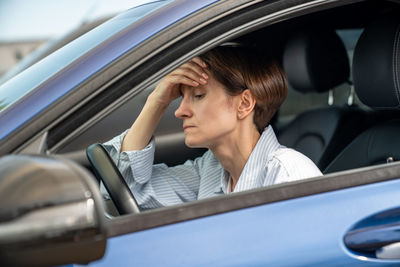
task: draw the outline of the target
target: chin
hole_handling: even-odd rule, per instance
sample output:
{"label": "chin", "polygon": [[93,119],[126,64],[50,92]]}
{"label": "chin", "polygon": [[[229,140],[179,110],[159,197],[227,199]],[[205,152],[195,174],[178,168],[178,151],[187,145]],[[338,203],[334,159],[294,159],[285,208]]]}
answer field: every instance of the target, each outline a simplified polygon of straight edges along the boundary
{"label": "chin", "polygon": [[195,140],[194,138],[186,137],[185,139],[185,143],[187,147],[192,148],[206,148],[206,146],[202,143],[204,142],[199,142],[199,140]]}

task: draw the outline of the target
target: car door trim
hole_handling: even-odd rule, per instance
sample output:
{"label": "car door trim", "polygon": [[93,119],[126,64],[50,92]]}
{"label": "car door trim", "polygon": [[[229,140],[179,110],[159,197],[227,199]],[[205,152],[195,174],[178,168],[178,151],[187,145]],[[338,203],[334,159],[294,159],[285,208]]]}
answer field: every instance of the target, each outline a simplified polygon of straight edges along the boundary
{"label": "car door trim", "polygon": [[153,210],[131,215],[121,216],[108,221],[108,237],[116,236],[170,224],[237,210],[247,208],[318,194],[386,181],[394,180],[400,178],[400,162],[367,167],[334,173],[319,177],[313,178],[282,184],[226,195],[206,199],[180,205]]}

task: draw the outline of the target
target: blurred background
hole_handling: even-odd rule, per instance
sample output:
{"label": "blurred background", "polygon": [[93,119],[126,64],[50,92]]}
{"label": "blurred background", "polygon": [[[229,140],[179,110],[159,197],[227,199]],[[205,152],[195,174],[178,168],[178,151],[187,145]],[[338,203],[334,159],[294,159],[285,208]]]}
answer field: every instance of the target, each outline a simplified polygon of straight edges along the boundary
{"label": "blurred background", "polygon": [[150,2],[154,2],[154,0],[56,0],[0,0],[0,84],[54,51],[105,21],[119,13],[127,9]]}

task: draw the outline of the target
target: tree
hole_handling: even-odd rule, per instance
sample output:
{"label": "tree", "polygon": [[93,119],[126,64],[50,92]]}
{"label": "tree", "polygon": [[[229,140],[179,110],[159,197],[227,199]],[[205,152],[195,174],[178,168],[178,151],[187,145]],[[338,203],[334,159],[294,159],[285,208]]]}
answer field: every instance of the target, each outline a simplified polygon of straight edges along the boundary
{"label": "tree", "polygon": [[2,99],[4,100],[0,99],[0,110],[4,109],[7,105],[7,104],[4,99]]}

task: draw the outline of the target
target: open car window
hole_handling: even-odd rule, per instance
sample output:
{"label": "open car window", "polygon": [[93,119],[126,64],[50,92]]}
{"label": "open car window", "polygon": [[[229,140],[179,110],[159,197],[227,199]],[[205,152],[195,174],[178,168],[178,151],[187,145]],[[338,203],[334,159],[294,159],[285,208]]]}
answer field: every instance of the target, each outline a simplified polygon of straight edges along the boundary
{"label": "open car window", "polygon": [[[64,125],[60,124],[49,132],[49,152],[73,159],[90,168],[85,155],[85,149],[92,143],[105,142],[128,128],[138,115],[148,95],[163,76],[184,62],[196,55],[224,42],[237,41],[265,44],[265,39],[269,40],[268,36],[274,36],[277,45],[276,56],[282,57],[282,48],[287,40],[298,28],[287,31],[299,22],[304,23],[303,27],[312,24],[321,19],[319,5],[315,3],[315,9],[310,9],[309,13],[302,16],[294,12],[291,18],[281,21],[279,15],[273,16],[267,10],[272,6],[259,4],[260,5],[241,12],[236,18],[235,24],[230,20],[234,17],[228,17],[216,22],[208,28],[203,29],[190,35],[185,39],[171,45],[171,52],[163,51],[157,57],[150,59],[148,64],[143,66],[142,69],[134,70],[121,76],[120,81],[112,84],[104,91],[104,95],[99,94],[98,98],[91,104],[81,110],[82,114],[89,114],[79,118],[67,119]],[[157,149],[155,163],[165,163],[170,166],[181,164],[187,159],[193,159],[203,154],[205,150],[192,150],[185,148],[181,125],[180,121],[174,117],[174,111],[179,103],[179,99],[169,107],[155,134]],[[265,13],[263,26],[250,19],[252,12],[261,12],[263,9]],[[125,94],[121,93],[119,97],[103,102],[106,98],[118,92],[124,86]],[[245,22],[249,25],[238,34],[232,24],[238,27]],[[62,135],[71,124],[76,130],[67,136]],[[228,195],[214,201],[226,201],[232,197]],[[360,29],[359,25],[349,25],[350,29]],[[324,23],[331,27],[332,21],[327,19]],[[322,182],[324,178],[312,182],[317,184]],[[357,6],[349,7],[349,10],[357,9]],[[225,37],[221,32],[230,32]],[[100,114],[90,113],[91,109]],[[286,184],[277,186],[285,188]],[[277,3],[274,8],[281,7]],[[277,31],[282,33],[279,35],[275,35]],[[202,35],[205,39],[198,39]],[[129,87],[129,83],[136,85]],[[244,196],[252,193],[243,193]],[[175,157],[170,157],[172,152]],[[213,28],[215,32],[211,33]]]}

